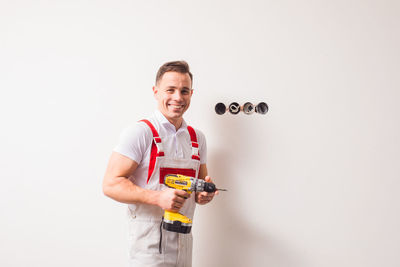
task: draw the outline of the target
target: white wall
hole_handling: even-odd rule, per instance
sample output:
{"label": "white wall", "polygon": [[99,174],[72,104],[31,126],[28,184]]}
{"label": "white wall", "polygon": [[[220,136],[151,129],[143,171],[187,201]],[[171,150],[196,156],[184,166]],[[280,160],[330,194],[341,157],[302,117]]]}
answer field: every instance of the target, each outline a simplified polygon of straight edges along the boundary
{"label": "white wall", "polygon": [[[398,1],[293,1],[177,1],[3,1],[0,5],[0,110],[1,117],[0,266],[126,266],[125,207],[104,197],[101,191],[101,182],[108,158],[123,126],[149,115],[155,107],[151,89],[157,68],[167,60],[185,59],[191,64],[196,90],[186,120],[203,131],[208,137],[210,173],[219,186],[228,188],[229,192],[220,194],[212,205],[197,208],[194,230],[195,238],[194,266],[272,266],[276,267],[399,266],[400,222],[399,210],[400,136],[399,118],[400,6]],[[216,115],[213,110],[216,102],[265,102],[271,106],[268,115]]]}

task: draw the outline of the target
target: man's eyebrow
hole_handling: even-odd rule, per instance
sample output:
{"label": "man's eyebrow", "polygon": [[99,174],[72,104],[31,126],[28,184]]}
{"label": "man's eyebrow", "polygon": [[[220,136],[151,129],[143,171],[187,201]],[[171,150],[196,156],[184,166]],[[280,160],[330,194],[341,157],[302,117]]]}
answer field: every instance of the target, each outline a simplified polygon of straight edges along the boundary
{"label": "man's eyebrow", "polygon": [[176,89],[176,87],[171,85],[172,86],[167,86],[167,88]]}
{"label": "man's eyebrow", "polygon": [[191,90],[191,89],[187,87],[183,87],[182,89],[185,90]]}

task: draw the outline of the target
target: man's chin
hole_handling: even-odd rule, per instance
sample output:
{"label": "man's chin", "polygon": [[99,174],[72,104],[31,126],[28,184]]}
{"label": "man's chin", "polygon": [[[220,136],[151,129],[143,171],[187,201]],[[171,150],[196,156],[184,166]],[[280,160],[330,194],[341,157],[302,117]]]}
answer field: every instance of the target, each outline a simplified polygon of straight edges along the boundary
{"label": "man's chin", "polygon": [[185,111],[186,110],[180,109],[178,110],[169,110],[168,114],[172,117],[181,117]]}
{"label": "man's chin", "polygon": [[169,114],[172,116],[170,117],[176,119],[182,118],[183,114],[183,112],[174,112]]}
{"label": "man's chin", "polygon": [[165,112],[167,113],[163,115],[166,117],[172,119],[178,119],[182,117],[183,113],[184,112],[169,111],[167,112]]}

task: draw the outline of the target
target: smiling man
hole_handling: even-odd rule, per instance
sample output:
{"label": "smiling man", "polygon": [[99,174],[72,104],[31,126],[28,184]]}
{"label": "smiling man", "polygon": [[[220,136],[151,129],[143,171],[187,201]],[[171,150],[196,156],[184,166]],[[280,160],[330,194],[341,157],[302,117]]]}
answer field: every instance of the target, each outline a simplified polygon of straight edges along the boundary
{"label": "smiling man", "polygon": [[218,192],[212,193],[203,192],[190,195],[185,191],[168,188],[163,183],[165,174],[180,174],[193,176],[211,182],[211,178],[207,174],[206,160],[207,152],[205,137],[202,132],[187,125],[182,116],[189,107],[193,91],[192,87],[193,77],[185,60],[166,63],[159,69],[153,91],[158,107],[153,116],[126,129],[121,135],[119,143],[115,148],[110,158],[103,182],[103,191],[105,195],[117,201],[128,204],[129,235],[130,247],[129,251],[131,267],[144,266],[191,266],[192,250],[192,235],[166,231],[160,227],[164,210],[175,212],[181,212],[192,220],[196,204],[208,204]]}

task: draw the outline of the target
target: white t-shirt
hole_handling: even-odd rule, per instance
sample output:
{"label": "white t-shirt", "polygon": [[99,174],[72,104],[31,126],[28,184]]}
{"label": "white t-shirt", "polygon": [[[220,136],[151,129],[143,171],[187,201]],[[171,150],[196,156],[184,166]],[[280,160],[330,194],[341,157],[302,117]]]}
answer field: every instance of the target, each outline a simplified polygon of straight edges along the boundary
{"label": "white t-shirt", "polygon": [[[139,164],[133,175],[135,180],[147,179],[148,169],[150,159],[151,147],[153,139],[153,135],[148,125],[143,122],[138,122],[133,125],[128,127],[121,133],[119,143],[113,150],[133,160]],[[185,120],[177,131],[174,125],[169,122],[160,111],[156,110],[153,116],[147,119],[153,124],[162,140],[163,150],[167,158],[191,158],[192,154],[192,149],[190,137]],[[207,150],[205,136],[200,130],[195,129],[199,146],[200,163],[205,165],[207,158]]]}

